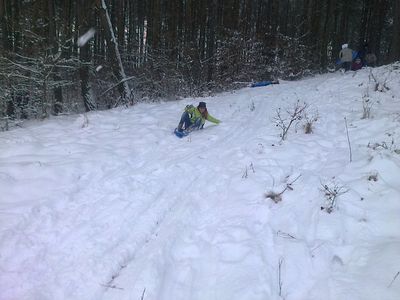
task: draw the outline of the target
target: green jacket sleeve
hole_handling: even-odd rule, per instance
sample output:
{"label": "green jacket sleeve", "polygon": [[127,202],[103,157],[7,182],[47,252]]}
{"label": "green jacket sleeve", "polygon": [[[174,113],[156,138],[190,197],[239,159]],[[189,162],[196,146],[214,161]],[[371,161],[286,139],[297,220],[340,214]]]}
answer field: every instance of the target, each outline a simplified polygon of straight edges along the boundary
{"label": "green jacket sleeve", "polygon": [[219,124],[221,121],[215,118],[209,114],[208,113],[207,120],[209,121],[216,124]]}

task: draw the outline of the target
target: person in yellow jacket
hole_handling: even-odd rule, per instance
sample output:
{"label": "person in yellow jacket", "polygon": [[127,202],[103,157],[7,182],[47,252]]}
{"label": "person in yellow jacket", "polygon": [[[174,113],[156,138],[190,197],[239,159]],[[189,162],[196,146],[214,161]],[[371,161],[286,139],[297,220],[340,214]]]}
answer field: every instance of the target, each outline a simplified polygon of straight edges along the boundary
{"label": "person in yellow jacket", "polygon": [[199,102],[199,106],[195,107],[192,105],[187,105],[182,115],[179,123],[177,129],[179,132],[196,130],[198,129],[202,129],[204,125],[206,120],[216,124],[220,124],[220,120],[213,117],[208,113],[205,102]]}

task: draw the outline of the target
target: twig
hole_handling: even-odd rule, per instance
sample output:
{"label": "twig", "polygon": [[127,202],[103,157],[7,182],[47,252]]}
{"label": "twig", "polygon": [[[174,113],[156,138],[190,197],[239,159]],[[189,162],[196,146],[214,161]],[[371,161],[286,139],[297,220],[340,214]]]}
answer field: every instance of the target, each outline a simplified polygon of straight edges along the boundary
{"label": "twig", "polygon": [[279,229],[277,232],[277,236],[279,236],[283,238],[288,238],[295,239],[297,238],[292,235],[288,233],[280,231]]}
{"label": "twig", "polygon": [[393,283],[400,274],[400,271],[396,273],[396,274],[390,283],[387,288],[390,288]]}
{"label": "twig", "polygon": [[279,291],[279,295],[281,298],[282,294],[282,285],[283,285],[281,273],[282,273],[281,270],[283,262],[284,261],[283,258],[280,258],[279,261],[278,277]]}
{"label": "twig", "polygon": [[380,91],[383,92],[383,90],[380,90],[379,89],[380,86],[383,86],[381,87],[387,90],[387,91],[390,90],[386,85],[386,81],[387,81],[389,76],[391,72],[390,70],[390,72],[388,76],[387,76],[382,84],[378,81],[374,74],[373,73],[371,68],[370,70],[370,76],[372,77],[376,84],[375,85],[375,91],[379,90]]}
{"label": "twig", "polygon": [[349,137],[347,122],[347,118],[345,117],[344,116],[346,131],[347,137],[349,148],[350,163],[351,161],[352,163],[352,152],[351,145]]}
{"label": "twig", "polygon": [[99,284],[102,286],[107,288],[111,288],[115,289],[124,290],[123,288],[119,287],[118,287],[115,285],[103,284]]}
{"label": "twig", "polygon": [[344,188],[343,186],[339,186],[337,183],[333,182],[329,187],[328,184],[322,184],[321,182],[321,186],[323,187],[322,191],[323,191],[327,201],[327,205],[325,207],[321,207],[321,211],[325,209],[327,213],[331,213],[337,205],[336,202],[337,197],[338,197],[343,194],[348,192],[349,190]]}
{"label": "twig", "polygon": [[132,76],[130,77],[124,78],[117,83],[112,86],[100,94],[100,96],[102,96],[111,90],[119,86],[119,85],[128,81],[136,78],[136,76]]}
{"label": "twig", "polygon": [[247,178],[248,177],[248,173],[247,166],[246,166],[245,170],[242,176],[242,178]]}
{"label": "twig", "polygon": [[321,243],[317,246],[310,250],[311,255],[312,253],[326,243],[324,242]]}
{"label": "twig", "polygon": [[279,193],[280,195],[284,193],[287,189],[293,190],[292,184],[298,180],[301,176],[301,174],[299,174],[294,180],[286,184],[286,187],[284,189],[281,193]]}
{"label": "twig", "polygon": [[287,184],[290,185],[291,185],[298,180],[301,176],[301,174],[299,174],[294,180]]}
{"label": "twig", "polygon": [[286,183],[286,187],[280,192],[278,193],[271,191],[265,194],[266,199],[267,198],[269,198],[272,200],[276,203],[282,201],[282,195],[285,191],[289,189],[289,190],[293,190],[292,184],[296,181],[301,177],[301,174],[298,176],[292,181],[288,183]]}
{"label": "twig", "polygon": [[145,300],[144,299],[146,288],[144,288],[141,298],[141,300]]}
{"label": "twig", "polygon": [[308,104],[306,102],[302,105],[300,105],[300,100],[297,100],[297,101],[293,110],[293,111],[288,110],[287,108],[286,112],[288,116],[285,120],[281,113],[281,107],[276,110],[277,116],[274,118],[275,122],[275,126],[280,128],[282,132],[281,131],[280,137],[281,135],[281,142],[282,142],[286,139],[288,132],[290,128],[293,123],[302,119],[302,115],[304,111],[308,108]]}

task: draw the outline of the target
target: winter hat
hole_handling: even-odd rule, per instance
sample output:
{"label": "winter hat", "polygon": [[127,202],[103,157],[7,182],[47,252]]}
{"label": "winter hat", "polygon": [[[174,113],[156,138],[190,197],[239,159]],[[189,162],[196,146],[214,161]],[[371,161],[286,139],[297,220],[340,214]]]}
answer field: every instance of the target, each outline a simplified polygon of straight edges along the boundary
{"label": "winter hat", "polygon": [[199,102],[198,108],[206,108],[206,103],[204,102]]}
{"label": "winter hat", "polygon": [[348,48],[348,44],[343,44],[342,47],[342,49]]}

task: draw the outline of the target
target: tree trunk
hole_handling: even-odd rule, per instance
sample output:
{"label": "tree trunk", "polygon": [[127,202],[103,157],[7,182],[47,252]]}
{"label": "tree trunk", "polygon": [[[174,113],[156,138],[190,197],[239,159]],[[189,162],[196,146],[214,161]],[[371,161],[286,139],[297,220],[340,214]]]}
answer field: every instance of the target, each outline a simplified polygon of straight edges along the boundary
{"label": "tree trunk", "polygon": [[[9,27],[10,15],[8,14],[9,10],[8,6],[10,5],[9,0],[0,0],[0,15],[1,29],[2,37],[1,35],[0,53],[5,56],[9,55],[12,49],[10,26]],[[6,115],[10,117],[14,117],[16,108],[12,96],[9,96],[6,101]]]}
{"label": "tree trunk", "polygon": [[400,60],[400,4],[399,0],[393,0],[393,23],[393,28],[391,46],[389,56],[391,62],[395,61]]}
{"label": "tree trunk", "polygon": [[332,0],[327,0],[326,9],[324,19],[324,24],[321,39],[321,45],[320,58],[321,68],[326,68],[328,64],[328,54],[327,56],[328,49],[328,45],[330,41],[330,34],[332,31],[331,21],[332,21],[331,17],[332,13]]}
{"label": "tree trunk", "polygon": [[118,87],[121,96],[122,102],[126,104],[131,102],[131,94],[127,79],[122,62],[116,39],[114,32],[113,26],[111,22],[110,16],[108,12],[105,0],[96,0],[98,9],[99,7],[100,17],[104,31],[106,35],[107,39],[108,50],[110,51],[111,59],[117,62],[113,66],[113,70],[114,74],[117,78],[119,80]]}
{"label": "tree trunk", "polygon": [[381,46],[382,34],[384,23],[389,5],[388,4],[388,0],[376,0],[371,8],[371,16],[369,24],[367,25],[369,29],[368,34],[368,41],[369,45],[372,50],[377,56],[378,62],[382,63],[385,57],[385,53],[381,50]]}
{"label": "tree trunk", "polygon": [[10,23],[11,22],[10,7],[11,5],[9,0],[0,0],[0,15],[2,31],[2,36],[1,40],[2,44],[2,47],[5,52],[6,53],[12,50],[11,28]]}
{"label": "tree trunk", "polygon": [[[91,59],[90,50],[90,41],[80,47],[79,54],[81,65],[79,71],[81,87],[81,93],[83,100],[84,105],[86,112],[96,109],[95,101],[93,98],[93,94],[90,83],[89,76],[89,67]],[[80,0],[80,8],[78,9],[79,25],[79,34],[84,34],[90,29],[89,22],[90,17],[89,16],[90,9],[87,5],[87,0]]]}
{"label": "tree trunk", "polygon": [[14,52],[19,53],[21,53],[21,36],[22,34],[20,24],[20,6],[21,4],[19,0],[14,0],[13,6],[14,10],[14,14],[12,19],[13,26],[14,46]]}
{"label": "tree trunk", "polygon": [[216,0],[210,0],[208,1],[207,28],[207,44],[206,42],[207,47],[207,51],[206,55],[207,59],[207,82],[211,82],[213,80],[214,64],[214,60],[215,38],[215,30],[216,22],[215,18],[216,12]]}
{"label": "tree trunk", "polygon": [[[48,39],[50,48],[53,55],[53,60],[55,60],[55,57],[59,51],[58,46],[59,41],[57,37],[57,27],[55,13],[55,8],[53,0],[48,0]],[[53,104],[53,114],[57,115],[62,112],[63,95],[61,86],[59,86],[54,88],[53,93],[54,91],[54,98],[55,100]],[[59,73],[60,71],[56,66],[53,71],[54,73],[53,78],[55,82],[61,81],[61,77]]]}
{"label": "tree trunk", "polygon": [[363,47],[367,40],[368,33],[367,31],[369,26],[368,26],[371,15],[371,9],[370,0],[363,0],[362,5],[362,10],[360,26],[359,33],[358,47],[361,49]]}

